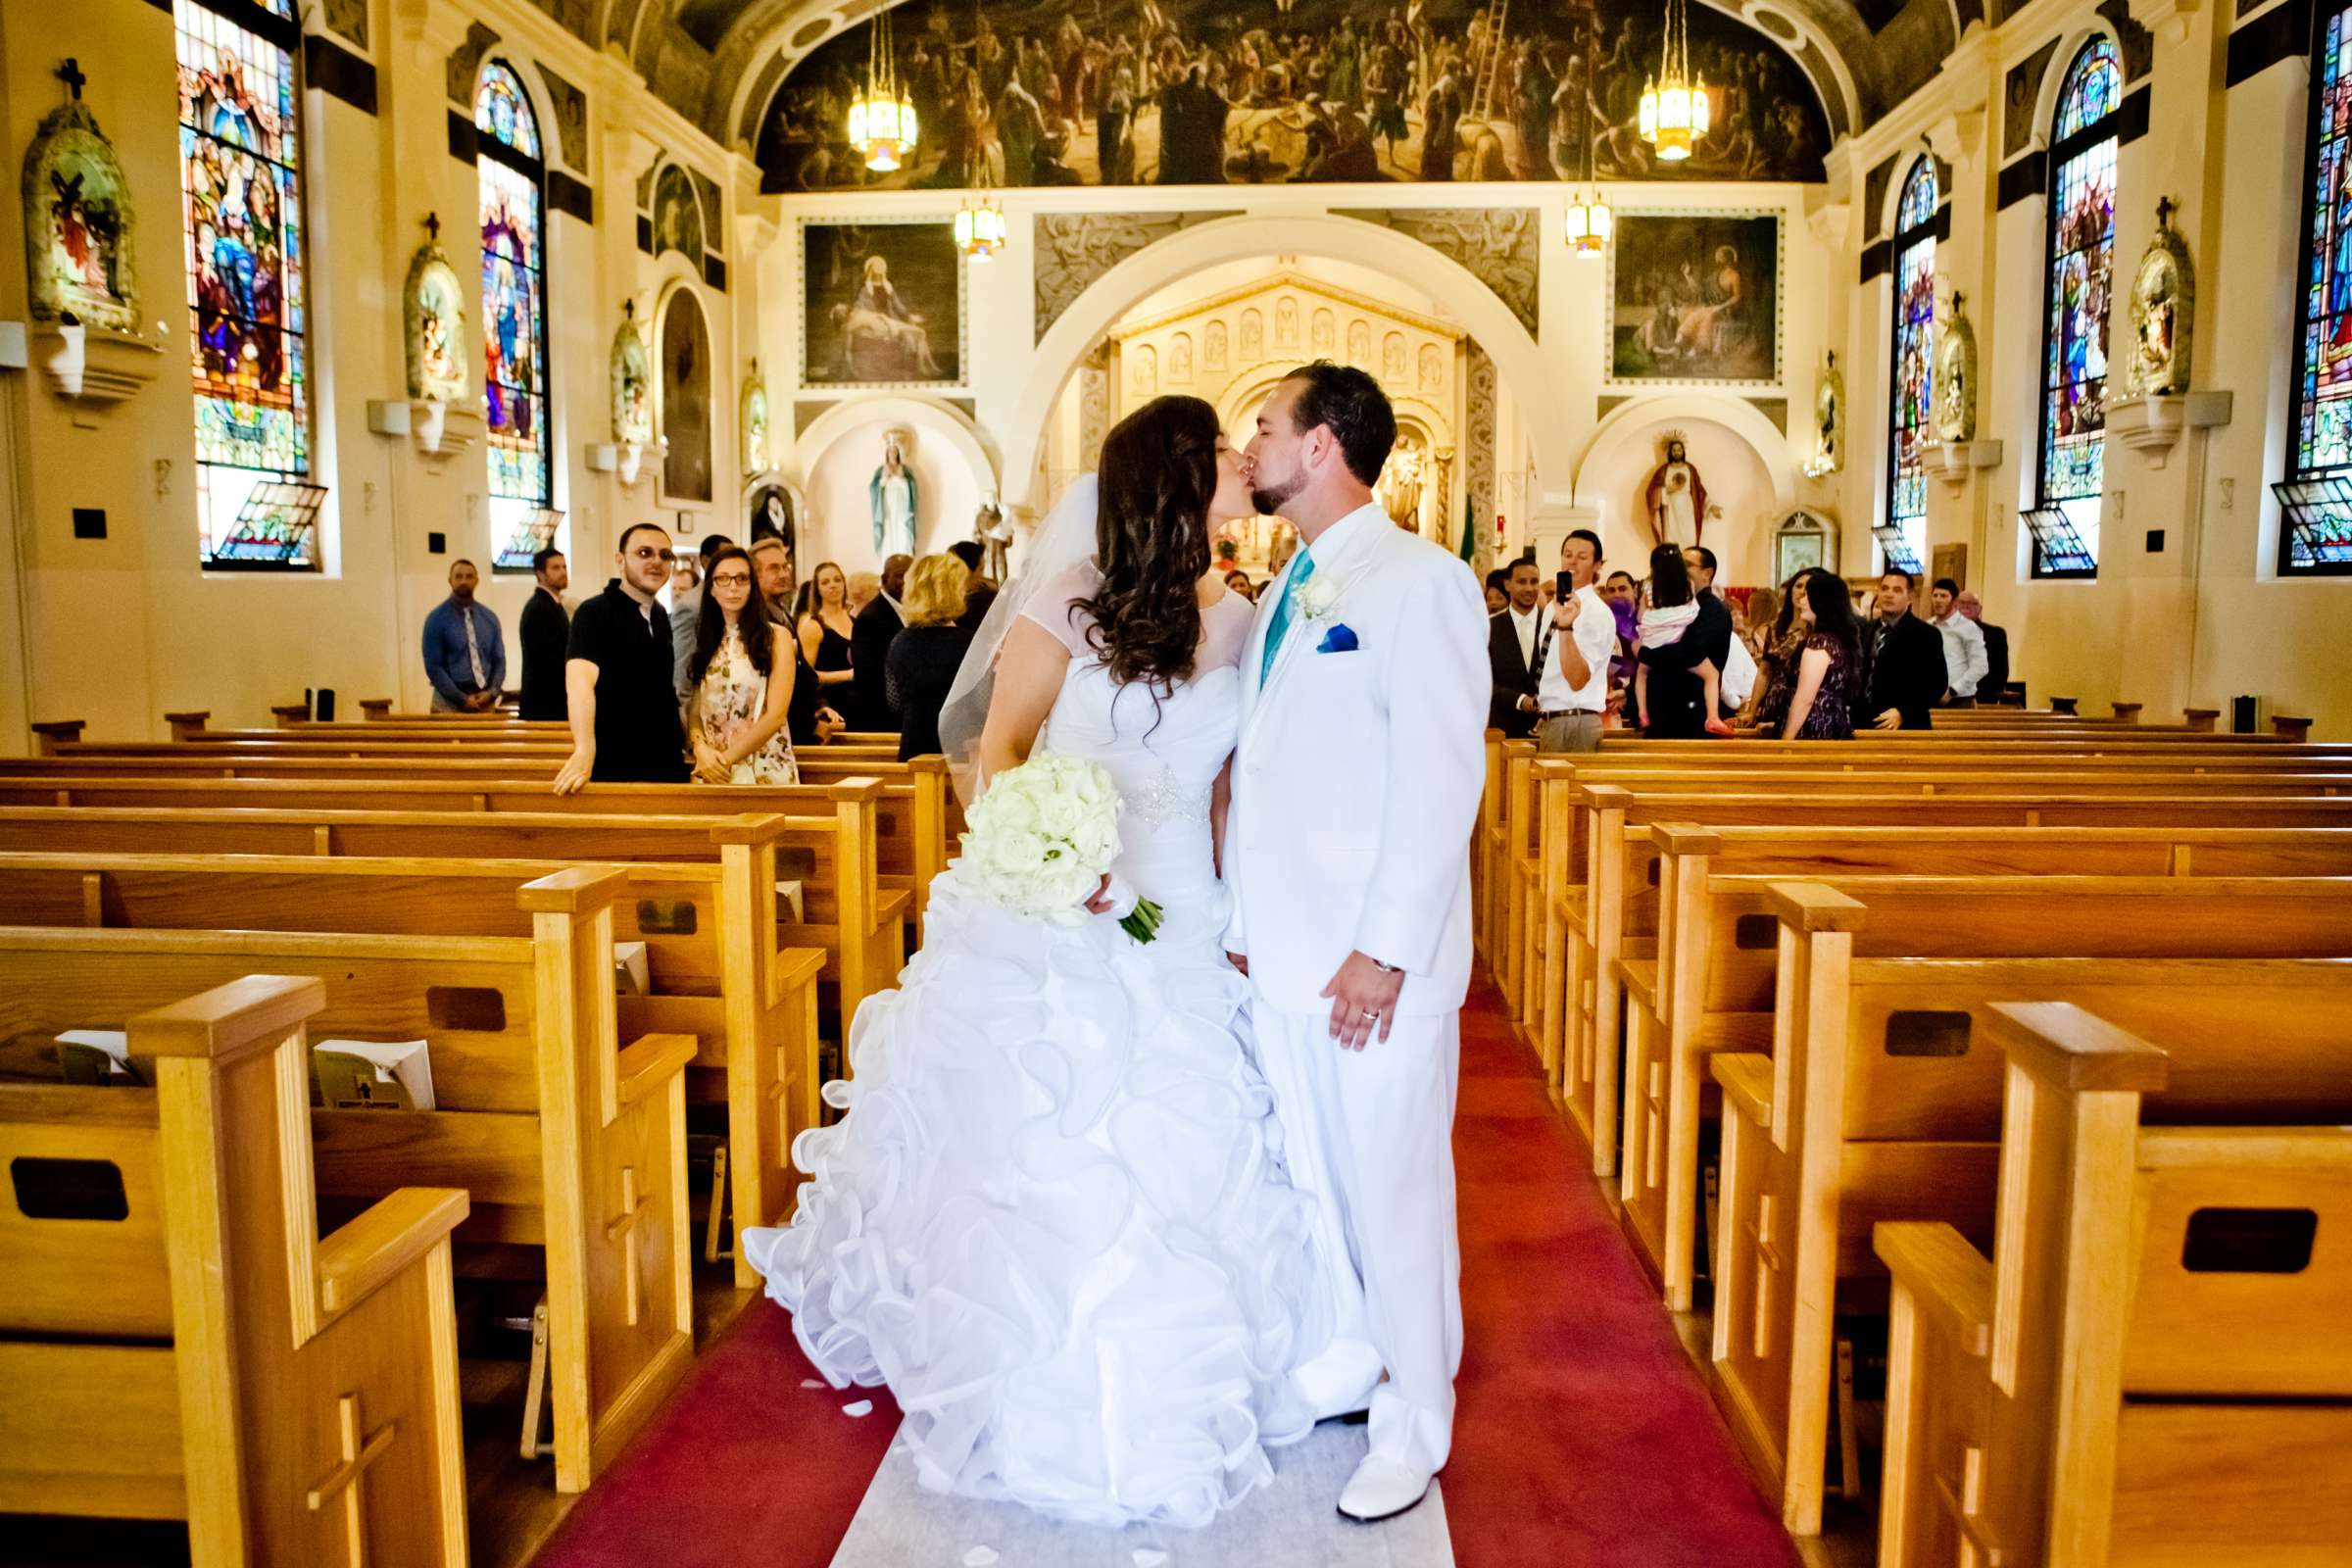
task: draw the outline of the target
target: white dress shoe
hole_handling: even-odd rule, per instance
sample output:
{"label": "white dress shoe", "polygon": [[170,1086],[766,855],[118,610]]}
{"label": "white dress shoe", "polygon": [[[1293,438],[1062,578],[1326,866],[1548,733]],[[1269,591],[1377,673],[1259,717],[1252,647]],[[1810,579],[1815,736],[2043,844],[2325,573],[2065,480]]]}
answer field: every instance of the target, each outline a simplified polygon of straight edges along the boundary
{"label": "white dress shoe", "polygon": [[1434,1473],[1417,1465],[1375,1452],[1361,1462],[1343,1491],[1337,1507],[1342,1515],[1360,1523],[1374,1523],[1402,1513],[1417,1505],[1427,1494]]}

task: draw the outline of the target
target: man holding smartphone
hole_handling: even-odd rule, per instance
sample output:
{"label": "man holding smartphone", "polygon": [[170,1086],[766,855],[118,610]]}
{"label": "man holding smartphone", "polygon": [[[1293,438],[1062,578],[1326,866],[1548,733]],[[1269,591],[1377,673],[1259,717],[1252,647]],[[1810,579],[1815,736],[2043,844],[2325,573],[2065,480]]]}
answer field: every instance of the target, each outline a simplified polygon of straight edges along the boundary
{"label": "man holding smartphone", "polygon": [[1551,619],[1540,648],[1541,677],[1537,696],[1539,752],[1549,754],[1590,753],[1598,750],[1608,695],[1608,672],[1616,635],[1614,615],[1592,586],[1603,559],[1600,537],[1590,529],[1573,530],[1564,541]]}

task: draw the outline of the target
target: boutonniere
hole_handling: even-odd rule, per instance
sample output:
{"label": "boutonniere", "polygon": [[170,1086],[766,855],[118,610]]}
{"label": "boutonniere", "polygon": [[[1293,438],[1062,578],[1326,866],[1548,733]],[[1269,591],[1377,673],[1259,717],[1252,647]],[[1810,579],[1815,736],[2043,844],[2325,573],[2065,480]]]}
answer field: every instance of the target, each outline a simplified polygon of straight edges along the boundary
{"label": "boutonniere", "polygon": [[1348,586],[1347,582],[1330,576],[1319,575],[1310,579],[1298,588],[1296,599],[1300,612],[1308,621],[1319,621],[1328,615]]}

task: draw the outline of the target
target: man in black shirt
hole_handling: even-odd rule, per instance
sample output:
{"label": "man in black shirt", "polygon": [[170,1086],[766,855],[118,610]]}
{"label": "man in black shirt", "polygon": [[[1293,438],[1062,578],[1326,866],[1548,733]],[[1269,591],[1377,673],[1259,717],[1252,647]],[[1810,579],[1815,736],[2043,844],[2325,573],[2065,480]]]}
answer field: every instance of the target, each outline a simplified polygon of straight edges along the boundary
{"label": "man in black shirt", "polygon": [[976,633],[996,599],[999,589],[987,580],[980,569],[984,554],[978,541],[965,540],[953,543],[947,547],[947,553],[956,557],[965,569],[965,609],[956,621],[957,627],[969,636]]}
{"label": "man in black shirt", "polygon": [[913,559],[902,553],[887,558],[881,572],[881,592],[855,617],[851,638],[854,678],[848,714],[855,729],[882,733],[896,730],[899,725],[887,700],[885,666],[890,647],[905,624],[898,603]]}
{"label": "man in black shirt", "polygon": [[656,597],[669,575],[670,539],[660,526],[641,522],[623,530],[617,555],[619,573],[600,596],[580,606],[571,620],[565,672],[572,753],[555,779],[555,793],[570,795],[589,782],[685,782],[689,775],[676,692],[669,623]]}
{"label": "man in black shirt", "polygon": [[1948,681],[1942,634],[1911,612],[1916,584],[1908,572],[1890,568],[1881,575],[1877,599],[1878,615],[1864,631],[1867,699],[1854,713],[1857,726],[1866,723],[1880,729],[1931,729],[1931,710],[1943,695]]}
{"label": "man in black shirt", "polygon": [[550,547],[537,552],[532,560],[536,587],[519,617],[521,679],[518,707],[519,716],[526,720],[561,720],[566,717],[565,676],[564,669],[568,640],[568,613],[561,598],[568,583],[567,562],[562,551]]}

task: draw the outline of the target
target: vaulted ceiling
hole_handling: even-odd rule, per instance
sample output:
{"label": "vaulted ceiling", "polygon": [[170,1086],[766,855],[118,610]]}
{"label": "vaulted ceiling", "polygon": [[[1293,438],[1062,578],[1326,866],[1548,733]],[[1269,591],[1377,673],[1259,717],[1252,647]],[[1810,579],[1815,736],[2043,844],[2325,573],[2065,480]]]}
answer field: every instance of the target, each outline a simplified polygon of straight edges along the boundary
{"label": "vaulted ceiling", "polygon": [[[934,0],[531,0],[593,47],[612,47],[627,58],[661,97],[728,146],[755,144],[760,115],[789,66],[833,35],[896,2],[927,15]],[[1863,128],[1933,76],[1968,23],[1984,19],[1985,0],[1702,0],[1762,29],[1795,58],[1819,90],[1834,135]],[[1475,0],[1427,0],[1432,20],[1467,18]],[[1270,0],[1237,0],[1236,17],[1257,11],[1269,24],[1288,8]],[[1991,0],[1997,8],[2014,9],[2017,0]],[[969,0],[957,0],[956,14],[969,10]]]}

